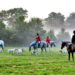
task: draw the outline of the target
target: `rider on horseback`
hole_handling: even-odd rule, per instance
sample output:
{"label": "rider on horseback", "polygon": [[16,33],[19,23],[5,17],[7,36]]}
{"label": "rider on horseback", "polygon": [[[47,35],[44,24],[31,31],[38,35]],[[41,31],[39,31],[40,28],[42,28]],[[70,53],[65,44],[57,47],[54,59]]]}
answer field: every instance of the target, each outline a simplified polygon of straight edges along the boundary
{"label": "rider on horseback", "polygon": [[75,31],[73,31],[73,35],[74,34],[72,37],[72,43],[75,44]]}
{"label": "rider on horseback", "polygon": [[41,39],[40,38],[39,34],[37,32],[36,44],[38,41],[39,45],[40,46]]}
{"label": "rider on horseback", "polygon": [[74,36],[73,34],[72,38],[71,43],[69,46],[69,50],[67,51],[71,51],[71,47],[72,47],[74,43],[75,45],[75,31],[73,31]]}
{"label": "rider on horseback", "polygon": [[47,45],[47,47],[50,42],[50,40],[48,36],[46,39]]}

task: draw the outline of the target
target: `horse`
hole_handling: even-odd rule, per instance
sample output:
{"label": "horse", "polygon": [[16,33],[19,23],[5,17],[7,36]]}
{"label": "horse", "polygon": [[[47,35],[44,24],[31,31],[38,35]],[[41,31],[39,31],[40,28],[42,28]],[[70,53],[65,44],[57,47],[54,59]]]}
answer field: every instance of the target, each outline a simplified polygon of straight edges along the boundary
{"label": "horse", "polygon": [[37,45],[39,45],[38,41],[36,45],[36,41],[32,42],[29,46],[29,51],[31,51],[31,47],[33,46],[34,52],[36,48],[37,50],[37,55],[38,53],[38,48],[41,48],[41,55],[43,51],[43,48],[45,48],[45,54],[47,54],[47,50],[46,49],[47,45],[46,42],[42,41],[40,42],[40,46]]}
{"label": "horse", "polygon": [[62,42],[61,47],[62,50],[66,45],[68,53],[68,58],[70,62],[70,53],[72,53],[72,58],[74,62],[74,56],[73,52],[75,52],[75,44],[70,44],[70,42],[64,42],[66,41]]}
{"label": "horse", "polygon": [[0,40],[0,47],[1,45],[3,52],[4,50],[4,41],[2,40]]}
{"label": "horse", "polygon": [[50,41],[49,45],[51,46],[51,49],[53,45],[55,48],[56,45],[54,41]]}
{"label": "horse", "polygon": [[52,51],[51,47],[52,49],[52,46],[56,47],[56,45],[54,41],[49,41],[51,42],[47,43],[47,47],[49,47],[49,50],[50,52],[50,48]]}

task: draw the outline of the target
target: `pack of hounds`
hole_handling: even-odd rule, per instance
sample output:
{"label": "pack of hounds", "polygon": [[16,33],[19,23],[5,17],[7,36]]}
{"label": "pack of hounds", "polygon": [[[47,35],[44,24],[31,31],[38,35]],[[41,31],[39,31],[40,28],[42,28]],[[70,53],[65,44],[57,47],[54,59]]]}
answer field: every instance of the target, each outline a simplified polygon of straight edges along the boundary
{"label": "pack of hounds", "polygon": [[[16,49],[8,49],[8,53],[12,52],[14,55],[14,53],[16,50],[18,55],[19,53],[21,56],[22,52],[26,51],[22,48],[23,49],[19,49],[15,48]],[[37,55],[38,54],[37,51],[34,51],[30,54],[33,55]],[[61,52],[63,54],[67,54],[67,53],[66,49],[65,51],[59,50],[59,52]],[[2,48],[1,50],[0,48],[0,52],[3,52]]]}
{"label": "pack of hounds", "polygon": [[[14,54],[15,51],[18,52],[16,53],[21,55],[25,50],[22,48],[23,49],[14,48],[16,49],[8,49],[8,53],[12,52]],[[0,52],[3,52],[4,48],[4,41],[2,40],[0,40],[0,44],[2,48],[1,50],[0,48]],[[51,41],[50,44],[50,46],[49,48],[51,49],[48,50],[52,49],[50,48],[51,46],[52,47],[53,44],[55,46],[56,46],[54,41]],[[38,51],[34,51],[30,54],[33,55],[38,55]],[[35,42],[32,42],[29,46],[29,49],[31,49],[31,45],[32,47]],[[45,42],[41,41],[42,46],[44,44],[45,45],[45,50],[46,49],[46,45],[45,44],[47,44]],[[67,51],[64,51],[60,50],[60,51],[63,55],[64,53],[67,54]],[[49,45],[49,44],[48,43],[48,45]],[[41,49],[41,51],[42,51],[42,50]],[[45,52],[46,52],[47,51],[45,51]],[[52,45],[51,45],[51,44],[52,44]]]}
{"label": "pack of hounds", "polygon": [[[14,53],[16,50],[18,55],[19,53],[21,56],[22,52],[26,51],[22,48],[23,49],[19,49],[15,48],[16,49],[8,49],[8,53],[12,52],[14,55]],[[2,48],[1,50],[0,48],[0,52],[3,52]]]}
{"label": "pack of hounds", "polygon": [[[21,56],[22,52],[26,51],[22,48],[23,49],[19,49],[15,48],[16,49],[8,49],[8,53],[12,52],[14,55],[14,53],[16,50],[18,55],[19,53]],[[59,50],[59,52],[61,52],[63,54],[67,54],[67,53],[66,49],[65,51]],[[33,55],[37,55],[37,51],[34,51],[30,54]],[[0,52],[3,52],[2,48],[1,50],[0,48]]]}

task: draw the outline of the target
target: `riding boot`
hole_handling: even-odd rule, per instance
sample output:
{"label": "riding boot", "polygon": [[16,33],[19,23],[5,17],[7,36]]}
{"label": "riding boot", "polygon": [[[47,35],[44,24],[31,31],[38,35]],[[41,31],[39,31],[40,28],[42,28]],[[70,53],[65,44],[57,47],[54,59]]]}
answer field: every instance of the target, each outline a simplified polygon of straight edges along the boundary
{"label": "riding boot", "polygon": [[40,48],[40,43],[38,43],[38,48]]}
{"label": "riding boot", "polygon": [[47,42],[47,48],[49,46]]}

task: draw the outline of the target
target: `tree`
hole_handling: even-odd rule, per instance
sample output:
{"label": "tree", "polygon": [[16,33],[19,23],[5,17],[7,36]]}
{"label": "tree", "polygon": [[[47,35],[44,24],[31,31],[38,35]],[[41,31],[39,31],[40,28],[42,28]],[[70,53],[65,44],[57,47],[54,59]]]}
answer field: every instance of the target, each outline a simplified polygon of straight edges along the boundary
{"label": "tree", "polygon": [[43,29],[43,27],[42,20],[39,18],[31,18],[31,20],[29,22],[30,29],[32,27],[34,29],[39,32],[39,30]]}
{"label": "tree", "polygon": [[5,25],[1,20],[0,22],[0,30],[1,30],[5,29]]}
{"label": "tree", "polygon": [[19,18],[16,19],[13,23],[14,23],[13,27],[17,32],[17,33],[21,34],[19,33],[23,33],[26,28],[27,24],[27,22],[23,20],[25,20],[25,17],[23,15],[19,15]]}
{"label": "tree", "polygon": [[42,20],[38,18],[31,18],[28,24],[29,29],[29,33],[32,37],[36,37],[36,33],[39,33],[40,34],[43,29],[43,27]]}
{"label": "tree", "polygon": [[60,42],[61,41],[70,41],[70,37],[71,39],[69,32],[64,31],[67,30],[65,28],[61,28],[60,32],[57,34],[57,36]]}
{"label": "tree", "polygon": [[13,25],[13,21],[15,21],[15,19],[19,17],[20,14],[23,14],[23,17],[24,15],[26,19],[28,15],[27,12],[28,12],[25,8],[25,10],[21,8],[14,8],[12,9],[6,10],[8,11],[2,10],[0,13],[0,20],[3,21],[7,21],[7,23],[10,27],[11,26]]}
{"label": "tree", "polygon": [[47,35],[48,36],[49,36],[51,41],[55,41],[56,43],[57,39],[54,33],[54,32],[53,28],[52,30],[51,28]]}
{"label": "tree", "polygon": [[15,35],[14,37],[15,32],[12,28],[7,26],[5,32],[5,38],[4,39],[6,43],[4,44],[8,46],[9,45],[14,45],[15,47],[16,44],[15,39]]}
{"label": "tree", "polygon": [[28,24],[25,20],[25,16],[21,15],[20,14],[19,18],[18,18],[14,21],[13,30],[15,30],[15,36],[16,42],[20,45],[24,43],[27,39],[25,38],[27,38],[26,34],[27,36],[28,30],[27,26]]}
{"label": "tree", "polygon": [[3,40],[4,40],[5,36],[5,25],[1,20],[0,23],[0,39]]}
{"label": "tree", "polygon": [[70,14],[68,18],[67,16],[66,22],[66,25],[71,28],[74,28],[75,26],[75,13],[74,12]]}
{"label": "tree", "polygon": [[22,15],[20,15],[19,18],[18,18],[14,21],[13,30],[16,31],[15,34],[15,36],[14,36],[16,40],[16,41],[18,44],[19,45],[27,45],[31,42],[36,40],[36,34],[39,33],[41,37],[41,39],[45,39],[46,33],[45,29],[44,31],[43,29],[43,25],[41,19],[37,18],[30,18],[32,19],[28,22],[26,22],[24,16]]}
{"label": "tree", "polygon": [[47,25],[48,23],[48,26],[55,27],[62,27],[64,24],[64,19],[65,19],[64,15],[63,15],[60,13],[51,12],[48,16],[49,17],[45,19]]}

